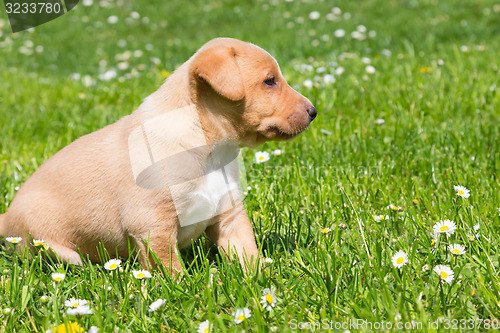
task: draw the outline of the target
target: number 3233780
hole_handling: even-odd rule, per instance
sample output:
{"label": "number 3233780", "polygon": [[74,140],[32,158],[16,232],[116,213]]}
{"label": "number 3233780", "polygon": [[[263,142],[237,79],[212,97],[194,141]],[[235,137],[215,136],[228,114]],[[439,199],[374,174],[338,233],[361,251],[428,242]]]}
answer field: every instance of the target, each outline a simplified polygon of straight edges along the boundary
{"label": "number 3233780", "polygon": [[63,9],[60,3],[45,3],[41,2],[35,3],[36,2],[28,3],[11,3],[5,2],[6,10],[7,14],[29,14],[27,13],[34,14],[44,14],[59,13],[63,11]]}

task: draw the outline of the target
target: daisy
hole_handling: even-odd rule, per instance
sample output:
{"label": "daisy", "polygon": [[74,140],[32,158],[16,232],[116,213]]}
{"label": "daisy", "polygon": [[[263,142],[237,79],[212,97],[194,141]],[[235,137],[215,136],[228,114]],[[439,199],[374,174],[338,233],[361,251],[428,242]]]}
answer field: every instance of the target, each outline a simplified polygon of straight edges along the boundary
{"label": "daisy", "polygon": [[117,259],[112,259],[107,262],[106,261],[105,266],[104,264],[105,269],[112,271],[118,269],[120,266],[121,268],[121,260]]}
{"label": "daisy", "polygon": [[36,240],[33,240],[33,246],[38,247],[42,247],[46,250],[48,247],[45,243],[45,241],[40,239]]}
{"label": "daisy", "polygon": [[99,331],[97,326],[91,326],[89,330],[88,329],[88,333],[98,333]]}
{"label": "daisy", "polygon": [[64,280],[65,276],[65,274],[63,273],[52,273],[51,275],[52,279],[56,282],[60,282],[60,281]]}
{"label": "daisy", "polygon": [[268,310],[269,311],[273,311],[273,309],[276,305],[276,298],[273,292],[269,288],[265,288],[263,291],[263,295],[260,302],[264,309]]}
{"label": "daisy", "polygon": [[20,237],[7,237],[6,240],[7,241],[11,243],[16,244],[22,241],[22,238]]}
{"label": "daisy", "polygon": [[329,228],[324,228],[320,231],[322,232],[320,233],[327,234],[332,230]]}
{"label": "daisy", "polygon": [[247,318],[251,317],[251,313],[250,309],[246,308],[238,308],[234,314],[233,313],[234,317],[233,321],[237,324],[241,323],[242,322]]}
{"label": "daisy", "polygon": [[400,268],[409,262],[407,254],[403,251],[399,251],[395,253],[392,258],[392,262],[395,268]]}
{"label": "daisy", "polygon": [[81,305],[74,308],[68,308],[67,313],[68,315],[81,316],[85,315],[89,315],[93,313],[89,306],[85,305]]}
{"label": "daisy", "polygon": [[395,211],[402,210],[402,207],[400,206],[398,206],[390,204],[389,207],[390,209]]}
{"label": "daisy", "polygon": [[198,333],[206,333],[211,331],[212,326],[208,319],[207,321],[202,322],[199,324]]}
{"label": "daisy", "polygon": [[343,29],[338,29],[334,31],[334,36],[338,38],[341,38],[345,36],[346,34],[345,30]]}
{"label": "daisy", "polygon": [[370,65],[369,65],[365,67],[365,71],[369,74],[374,74],[376,71],[375,67],[374,67]]}
{"label": "daisy", "polygon": [[273,259],[271,258],[265,258],[264,261],[265,264],[272,264],[273,263]]}
{"label": "daisy", "polygon": [[389,218],[389,216],[385,215],[372,215],[372,216],[375,221],[388,220]]}
{"label": "daisy", "polygon": [[313,11],[309,13],[309,18],[312,20],[318,20],[320,17],[320,13],[317,11]]}
{"label": "daisy", "polygon": [[447,219],[438,222],[434,225],[433,229],[435,233],[444,233],[448,236],[453,235],[456,229],[456,223]]}
{"label": "daisy", "polygon": [[275,149],[277,150],[273,150],[271,153],[272,155],[279,156],[283,154],[283,150],[279,149]]}
{"label": "daisy", "polygon": [[450,244],[449,247],[450,252],[456,255],[460,255],[465,253],[465,247],[459,244]]}
{"label": "daisy", "polygon": [[475,224],[473,227],[474,231],[476,232],[480,229],[480,225],[479,224]]}
{"label": "daisy", "polygon": [[255,159],[256,163],[262,163],[267,161],[271,158],[270,157],[269,153],[264,151],[265,152],[259,151],[255,153]]}
{"label": "daisy", "polygon": [[152,276],[150,272],[145,270],[141,270],[137,271],[133,271],[133,274],[135,278],[140,280],[146,278],[151,278]]}
{"label": "daisy", "polygon": [[454,278],[454,273],[452,269],[448,266],[444,265],[438,265],[434,267],[434,271],[445,281],[450,285]]}
{"label": "daisy", "polygon": [[457,193],[457,195],[463,198],[468,198],[470,195],[470,191],[466,188],[462,186],[458,185],[456,185],[455,184],[454,189]]}
{"label": "daisy", "polygon": [[149,306],[149,312],[153,312],[157,310],[163,306],[166,301],[165,299],[159,299],[155,301]]}
{"label": "daisy", "polygon": [[89,302],[86,300],[77,299],[73,297],[68,300],[65,301],[65,306],[75,308],[79,306],[82,306],[87,304]]}

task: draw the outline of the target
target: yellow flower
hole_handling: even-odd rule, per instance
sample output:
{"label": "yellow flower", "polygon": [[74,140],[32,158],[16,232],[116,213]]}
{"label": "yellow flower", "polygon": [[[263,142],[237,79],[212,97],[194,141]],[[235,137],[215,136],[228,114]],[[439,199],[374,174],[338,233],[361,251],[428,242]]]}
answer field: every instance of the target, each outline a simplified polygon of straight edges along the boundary
{"label": "yellow flower", "polygon": [[77,322],[70,322],[66,324],[64,323],[54,328],[53,331],[55,333],[78,333],[83,332],[83,328],[81,328]]}
{"label": "yellow flower", "polygon": [[432,68],[430,67],[421,67],[419,70],[420,73],[425,73],[432,72]]}
{"label": "yellow flower", "polygon": [[160,75],[165,78],[168,78],[172,73],[168,71],[164,70],[162,70],[161,72],[160,70]]}
{"label": "yellow flower", "polygon": [[413,203],[416,204],[418,204],[419,201],[417,199],[413,199]]}

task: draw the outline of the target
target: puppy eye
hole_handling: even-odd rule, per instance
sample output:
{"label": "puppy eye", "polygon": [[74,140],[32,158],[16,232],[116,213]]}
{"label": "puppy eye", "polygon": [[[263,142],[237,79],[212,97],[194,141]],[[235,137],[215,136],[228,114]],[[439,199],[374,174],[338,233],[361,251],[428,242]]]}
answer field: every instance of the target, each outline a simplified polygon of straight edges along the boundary
{"label": "puppy eye", "polygon": [[269,85],[267,86],[272,86],[276,84],[275,79],[275,77],[271,77],[273,78],[269,78],[265,80],[264,79],[264,84]]}

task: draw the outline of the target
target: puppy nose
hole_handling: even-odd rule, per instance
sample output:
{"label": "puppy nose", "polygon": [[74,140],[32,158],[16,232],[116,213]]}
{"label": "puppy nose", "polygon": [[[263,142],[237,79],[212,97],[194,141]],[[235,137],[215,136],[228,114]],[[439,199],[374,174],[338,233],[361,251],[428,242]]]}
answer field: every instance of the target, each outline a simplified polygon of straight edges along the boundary
{"label": "puppy nose", "polygon": [[313,120],[314,120],[317,115],[317,111],[314,106],[312,106],[308,108],[307,111],[312,121]]}

